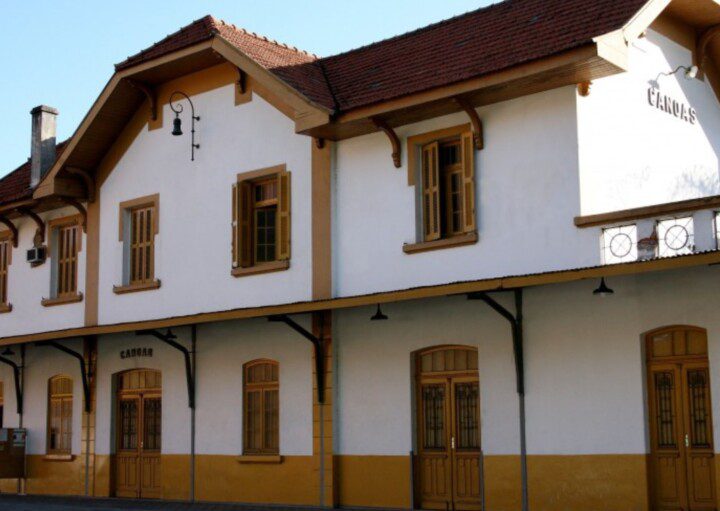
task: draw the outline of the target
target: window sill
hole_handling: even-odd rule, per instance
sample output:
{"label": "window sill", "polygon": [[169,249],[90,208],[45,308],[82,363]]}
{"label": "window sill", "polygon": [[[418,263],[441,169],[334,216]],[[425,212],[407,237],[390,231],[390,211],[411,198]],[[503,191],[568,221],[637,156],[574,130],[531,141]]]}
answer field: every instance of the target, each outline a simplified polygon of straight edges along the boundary
{"label": "window sill", "polygon": [[74,295],[72,295],[53,298],[44,298],[41,300],[41,304],[46,307],[75,303],[79,302],[83,300],[83,293],[78,293]]}
{"label": "window sill", "polygon": [[478,235],[476,231],[468,234],[426,242],[422,242],[413,244],[407,244],[403,245],[403,251],[407,254],[411,254],[434,250],[474,244],[478,242]]}
{"label": "window sill", "polygon": [[242,464],[247,463],[279,464],[283,463],[283,457],[279,455],[242,455],[237,457],[237,461]]}
{"label": "window sill", "polygon": [[75,460],[75,456],[71,454],[48,454],[43,457],[43,461],[54,462],[70,462]]}
{"label": "window sill", "polygon": [[157,279],[151,282],[138,284],[132,284],[121,286],[113,286],[113,292],[116,294],[124,294],[128,293],[145,291],[157,289],[161,287],[161,281]]}
{"label": "window sill", "polygon": [[237,268],[233,268],[231,271],[231,275],[235,277],[240,277],[252,275],[256,275],[266,273],[286,270],[289,268],[290,264],[289,260],[281,260],[272,262],[259,264],[254,266]]}
{"label": "window sill", "polygon": [[12,304],[0,304],[0,313],[10,313],[13,309],[13,308]]}

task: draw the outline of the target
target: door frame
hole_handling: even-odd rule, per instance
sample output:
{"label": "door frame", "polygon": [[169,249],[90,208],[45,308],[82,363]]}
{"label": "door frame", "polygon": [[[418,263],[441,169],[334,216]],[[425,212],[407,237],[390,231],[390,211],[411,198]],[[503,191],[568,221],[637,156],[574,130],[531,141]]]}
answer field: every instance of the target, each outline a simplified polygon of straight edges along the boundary
{"label": "door frame", "polygon": [[[453,474],[455,462],[452,452],[451,443],[453,424],[449,417],[455,416],[455,392],[453,383],[461,383],[476,382],[478,387],[477,419],[479,450],[479,486],[480,498],[479,509],[482,509],[484,501],[484,478],[482,440],[481,400],[481,391],[479,371],[479,354],[477,346],[457,344],[432,345],[412,352],[412,380],[413,390],[412,395],[414,407],[413,413],[412,428],[413,449],[412,454],[412,501],[414,509],[421,509],[422,493],[422,476],[420,464],[421,446],[424,430],[422,400],[422,384],[444,384],[446,395],[446,415],[445,419],[448,423],[445,429],[445,441],[447,449],[450,471],[448,478],[450,485],[449,489],[450,499],[454,498],[456,482]],[[475,353],[478,368],[458,371],[422,372],[421,357],[433,351],[462,350]],[[448,509],[455,509],[452,500]]]}
{"label": "door frame", "polygon": [[[113,373],[113,405],[112,409],[114,414],[112,439],[113,451],[111,473],[111,495],[117,497],[117,481],[118,459],[122,453],[120,448],[121,440],[121,416],[120,407],[123,399],[137,401],[137,439],[138,447],[137,451],[138,478],[139,494],[135,497],[127,497],[125,498],[148,499],[162,499],[162,486],[159,495],[151,497],[143,497],[140,492],[142,480],[141,468],[143,457],[142,439],[144,432],[144,403],[146,399],[160,399],[161,404],[163,399],[162,392],[162,371],[158,369],[146,367],[142,368],[134,368]],[[120,378],[124,375],[135,372],[152,372],[158,374],[160,378],[160,387],[146,387],[128,390],[120,390]],[[162,460],[162,435],[160,448],[157,452],[160,465]],[[161,429],[162,427],[162,414],[161,416]]]}
{"label": "door frame", "polygon": [[[656,506],[655,470],[656,442],[658,433],[657,419],[653,417],[656,405],[653,401],[655,397],[655,383],[653,377],[655,373],[664,370],[673,372],[675,383],[674,393],[676,413],[674,418],[675,438],[678,445],[678,456],[684,468],[683,476],[679,488],[685,493],[680,497],[684,509],[690,509],[690,486],[691,482],[688,475],[690,452],[683,436],[689,435],[689,406],[686,399],[687,389],[686,377],[689,369],[706,369],[708,374],[707,389],[707,399],[709,403],[709,430],[711,437],[712,465],[711,470],[713,480],[711,486],[715,501],[711,507],[702,507],[694,509],[717,509],[717,475],[715,469],[716,461],[714,451],[715,442],[713,429],[714,413],[712,398],[712,376],[709,358],[709,348],[707,329],[692,325],[676,324],[653,329],[644,333],[642,337],[646,391],[646,418],[645,423],[649,449],[647,456],[647,484],[650,509],[660,511],[666,508]],[[704,338],[704,353],[684,353],[678,355],[674,354],[675,344],[674,336],[671,342],[673,354],[655,357],[653,347],[653,338],[659,334],[677,332],[679,331],[700,333]],[[688,338],[686,334],[683,341],[686,350],[688,350]]]}

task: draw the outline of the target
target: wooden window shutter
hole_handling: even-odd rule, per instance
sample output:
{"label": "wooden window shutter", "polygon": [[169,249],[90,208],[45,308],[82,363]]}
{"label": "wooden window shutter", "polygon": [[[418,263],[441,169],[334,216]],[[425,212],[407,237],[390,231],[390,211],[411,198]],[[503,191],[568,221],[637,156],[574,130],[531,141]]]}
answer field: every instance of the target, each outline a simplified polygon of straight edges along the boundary
{"label": "wooden window shutter", "polygon": [[461,146],[462,153],[461,157],[463,172],[463,230],[467,233],[476,231],[475,193],[474,152],[475,151],[472,132],[467,132],[462,135]]}
{"label": "wooden window shutter", "polygon": [[240,216],[240,187],[238,183],[232,185],[232,218],[231,222],[232,240],[232,267],[235,268],[240,266],[240,225],[241,221]]}
{"label": "wooden window shutter", "polygon": [[422,191],[423,209],[424,235],[425,241],[431,241],[439,239],[441,234],[440,207],[439,166],[439,145],[437,141],[422,147]]}
{"label": "wooden window shutter", "polygon": [[237,228],[238,243],[237,252],[239,256],[239,266],[244,267],[248,267],[252,265],[252,188],[251,182],[243,181],[237,184],[237,188],[238,192],[236,198],[239,217],[239,224]]}
{"label": "wooden window shutter", "polygon": [[291,204],[290,177],[290,172],[278,172],[277,201],[278,205],[277,210],[277,223],[276,234],[277,260],[290,260],[291,224],[290,212]]}

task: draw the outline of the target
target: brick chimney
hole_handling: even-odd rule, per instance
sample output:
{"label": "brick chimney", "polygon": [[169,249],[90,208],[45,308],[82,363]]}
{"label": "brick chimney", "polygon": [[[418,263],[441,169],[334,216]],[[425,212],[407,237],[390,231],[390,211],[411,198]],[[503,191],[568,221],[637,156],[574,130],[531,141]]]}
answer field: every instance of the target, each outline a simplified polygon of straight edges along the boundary
{"label": "brick chimney", "polygon": [[31,186],[35,187],[53,164],[56,158],[56,118],[58,114],[58,110],[49,106],[41,105],[31,109],[32,123],[31,146]]}

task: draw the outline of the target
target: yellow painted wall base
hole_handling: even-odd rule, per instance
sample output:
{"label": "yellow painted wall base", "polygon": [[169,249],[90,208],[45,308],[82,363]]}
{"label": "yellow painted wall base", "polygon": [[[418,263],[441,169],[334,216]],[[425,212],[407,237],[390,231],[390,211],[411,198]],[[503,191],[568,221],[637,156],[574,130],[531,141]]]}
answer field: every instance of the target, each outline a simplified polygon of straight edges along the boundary
{"label": "yellow painted wall base", "polygon": [[253,463],[239,463],[236,456],[202,455],[196,458],[196,499],[202,501],[259,503],[280,504],[313,505],[318,503],[317,485],[314,479],[317,473],[313,470],[313,456],[284,456],[281,464]]}
{"label": "yellow painted wall base", "polygon": [[[591,511],[643,511],[648,510],[646,455],[578,455],[574,456],[528,456],[528,464],[530,505],[533,510],[542,511],[582,510]],[[404,456],[338,456],[339,504],[345,506],[407,508],[410,503],[410,471],[409,458]],[[490,510],[514,511],[521,509],[520,474],[520,456],[486,456],[484,463],[485,473],[486,507]]]}
{"label": "yellow painted wall base", "polygon": [[[535,511],[646,511],[648,507],[646,455],[585,455],[565,456],[528,456],[529,490],[530,506]],[[240,463],[236,456],[198,455],[196,459],[196,500],[201,501],[308,505],[318,504],[317,480],[312,456],[284,456],[282,463]],[[342,506],[406,508],[410,505],[410,465],[408,456],[335,456],[338,504]],[[84,475],[82,461],[77,458],[71,462],[53,462],[44,460],[42,456],[29,456],[27,494],[84,495]],[[485,463],[486,509],[512,511],[520,509],[520,461],[518,456],[486,456]],[[186,500],[190,497],[190,457],[186,455],[162,455],[162,475],[163,499]],[[111,496],[111,456],[97,456],[93,495],[100,497]],[[17,487],[15,480],[0,481],[0,492],[16,493]]]}

